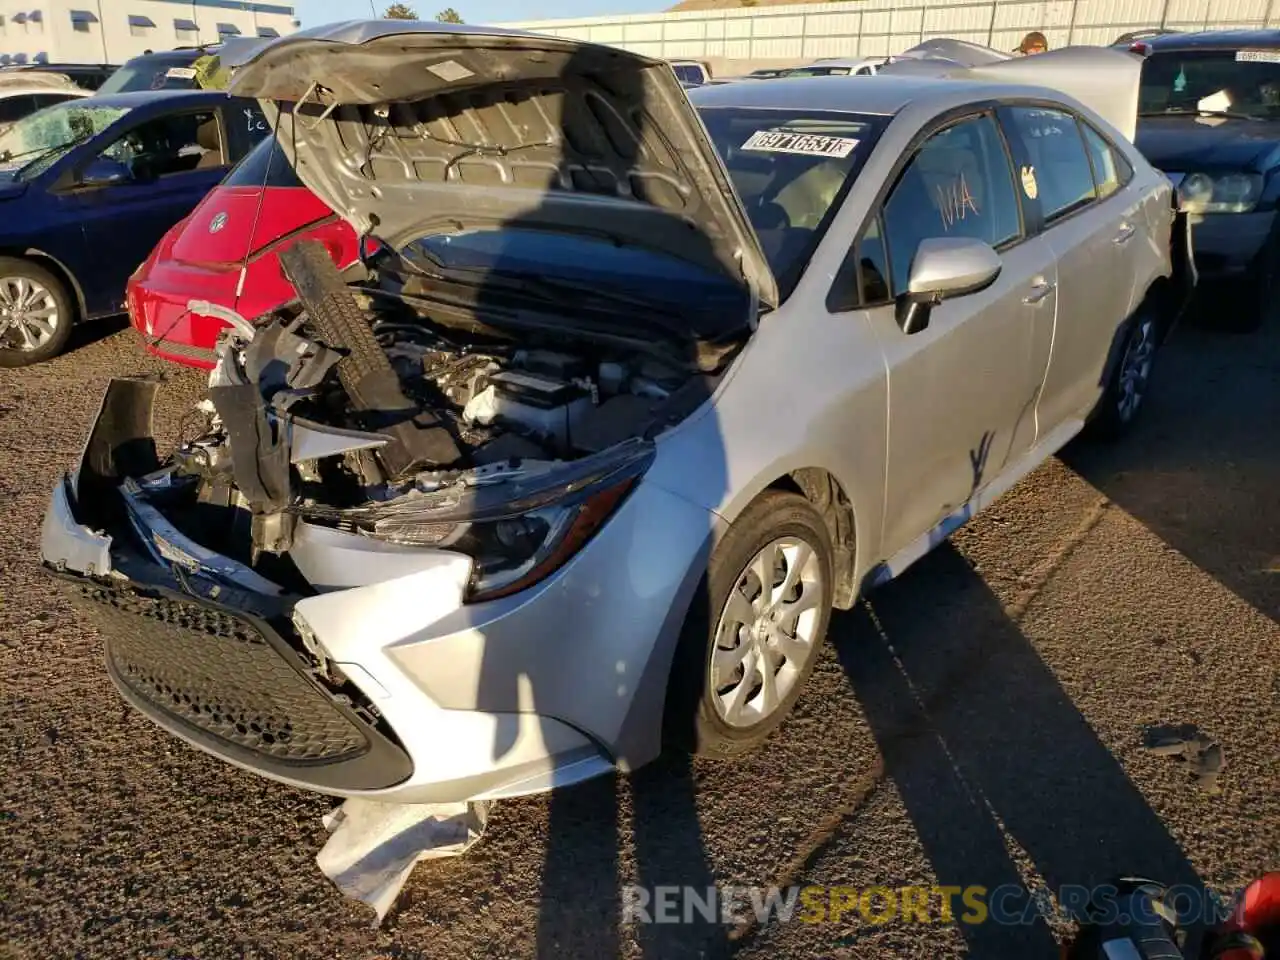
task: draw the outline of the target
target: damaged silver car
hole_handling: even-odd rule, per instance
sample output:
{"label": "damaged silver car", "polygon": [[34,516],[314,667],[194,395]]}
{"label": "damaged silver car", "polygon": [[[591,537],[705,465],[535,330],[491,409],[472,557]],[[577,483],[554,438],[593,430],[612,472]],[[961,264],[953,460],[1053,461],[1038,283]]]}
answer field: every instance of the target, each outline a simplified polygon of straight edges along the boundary
{"label": "damaged silver car", "polygon": [[616,49],[504,31],[376,21],[309,30],[245,53],[231,91],[261,100],[300,179],[375,245],[366,282],[345,287],[322,250],[300,242],[280,257],[298,299],[252,324],[231,315],[207,398],[175,452],[161,460],[151,428],[154,381],[114,380],[79,464],[55,489],[42,536],[43,560],[106,639],[108,672],[126,699],[162,727],[215,756],[291,785],[335,795],[431,804],[538,792],[654,760],[666,743],[728,758],[759,745],[795,704],[836,609],[848,609],[863,589],[895,576],[1087,426],[1118,433],[1133,420],[1147,391],[1155,352],[1181,299],[1173,255],[1171,187],[1130,144],[1139,62],[1116,50],[1063,50],[1036,58],[1046,76],[1088,78],[1079,96],[1037,85],[1027,63],[1005,82],[996,63],[972,77],[840,77],[708,86],[687,97],[666,64]]}

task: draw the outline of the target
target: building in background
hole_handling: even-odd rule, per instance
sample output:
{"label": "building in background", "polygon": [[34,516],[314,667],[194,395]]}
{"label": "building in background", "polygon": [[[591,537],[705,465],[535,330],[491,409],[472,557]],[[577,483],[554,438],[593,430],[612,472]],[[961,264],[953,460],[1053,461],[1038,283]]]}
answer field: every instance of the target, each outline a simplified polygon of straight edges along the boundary
{"label": "building in background", "polygon": [[293,5],[243,0],[0,0],[0,65],[16,63],[121,63],[143,52],[214,43],[227,36],[280,36],[297,30],[298,22]]}

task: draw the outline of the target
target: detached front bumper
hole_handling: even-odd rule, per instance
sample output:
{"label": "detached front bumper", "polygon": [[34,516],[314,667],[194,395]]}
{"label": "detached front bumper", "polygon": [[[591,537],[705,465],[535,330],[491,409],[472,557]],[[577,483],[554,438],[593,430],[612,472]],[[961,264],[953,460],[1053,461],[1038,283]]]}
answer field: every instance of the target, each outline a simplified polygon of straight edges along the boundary
{"label": "detached front bumper", "polygon": [[[94,483],[78,498],[85,474],[104,477],[102,450],[137,449],[143,415],[109,392],[80,469],[54,487],[42,533],[42,558],[74,604],[101,631],[109,675],[127,701],[164,729],[226,762],[295,787],[338,796],[411,803],[448,803],[540,792],[647,762],[660,752],[663,697],[679,627],[714,533],[711,514],[644,482],[603,529],[559,573],[522,594],[480,605],[461,602],[471,559],[445,551],[396,547],[334,530],[304,525],[290,557],[321,592],[303,598],[254,588],[252,572],[189,542],[159,514],[103,518],[101,483]],[[115,438],[104,439],[102,424],[117,424]]]}

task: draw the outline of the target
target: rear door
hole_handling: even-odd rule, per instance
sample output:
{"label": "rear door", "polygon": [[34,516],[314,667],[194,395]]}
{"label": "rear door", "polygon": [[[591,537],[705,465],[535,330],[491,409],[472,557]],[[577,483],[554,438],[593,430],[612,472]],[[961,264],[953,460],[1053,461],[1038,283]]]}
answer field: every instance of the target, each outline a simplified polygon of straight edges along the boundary
{"label": "rear door", "polygon": [[1005,108],[1000,115],[1011,137],[1017,137],[1025,149],[1029,168],[1022,173],[1039,209],[1045,237],[1057,258],[1059,274],[1058,321],[1044,386],[1036,410],[1038,434],[1042,437],[1067,421],[1082,418],[1093,408],[1102,392],[1108,357],[1124,322],[1131,313],[1138,295],[1130,250],[1143,239],[1137,228],[1141,211],[1140,192],[1129,187],[1133,171],[1102,134],[1066,110],[1030,104]]}
{"label": "rear door", "polygon": [[[881,305],[869,310],[870,320],[886,356],[890,413],[884,542],[886,556],[898,552],[951,516],[960,514],[972,497],[1035,442],[1034,409],[1051,337],[1056,298],[1056,278],[1052,253],[1043,239],[1029,233],[1024,226],[1011,160],[994,114],[985,112],[948,122],[919,146],[860,244],[857,256],[872,287],[878,286]],[[967,237],[983,240],[999,252],[1003,266],[997,280],[984,291],[948,300],[934,307],[926,329],[909,336],[899,327],[893,300],[907,288],[911,262],[921,241],[936,237]]]}
{"label": "rear door", "polygon": [[123,311],[126,281],[171,227],[187,216],[228,171],[226,137],[221,116],[217,109],[194,109],[155,116],[129,126],[96,156],[124,164],[134,174],[131,182],[90,191],[70,193],[66,201],[77,206],[82,217],[90,256],[89,276],[84,285],[92,314]]}

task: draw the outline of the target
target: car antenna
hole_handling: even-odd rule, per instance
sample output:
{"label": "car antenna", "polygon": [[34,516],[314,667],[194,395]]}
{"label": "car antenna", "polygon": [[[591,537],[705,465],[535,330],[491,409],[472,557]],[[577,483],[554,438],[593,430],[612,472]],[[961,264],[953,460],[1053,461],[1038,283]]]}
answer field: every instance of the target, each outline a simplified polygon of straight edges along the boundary
{"label": "car antenna", "polygon": [[271,134],[272,145],[269,151],[261,190],[258,196],[254,217],[244,255],[235,294],[234,309],[238,311],[247,275],[248,265],[254,249],[254,244],[267,189],[270,182],[271,167],[279,145],[278,136],[282,115],[281,101],[276,101],[277,114],[274,128]]}

